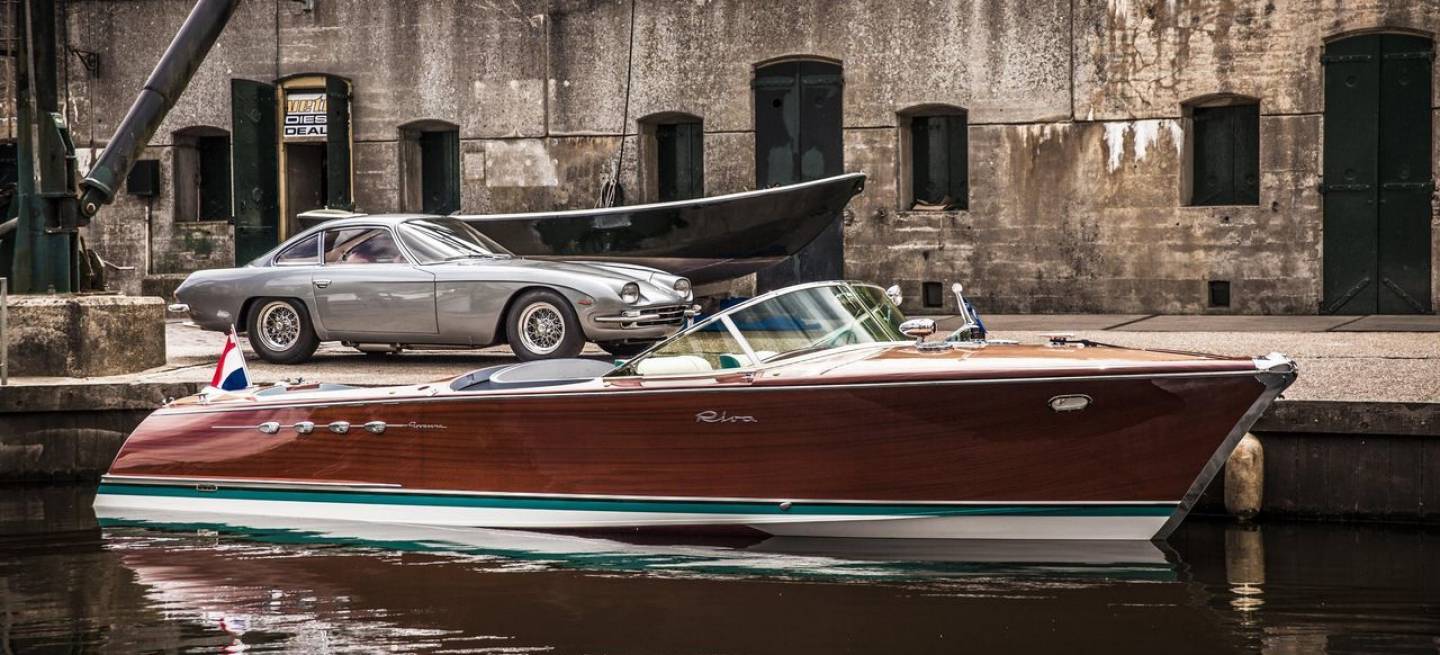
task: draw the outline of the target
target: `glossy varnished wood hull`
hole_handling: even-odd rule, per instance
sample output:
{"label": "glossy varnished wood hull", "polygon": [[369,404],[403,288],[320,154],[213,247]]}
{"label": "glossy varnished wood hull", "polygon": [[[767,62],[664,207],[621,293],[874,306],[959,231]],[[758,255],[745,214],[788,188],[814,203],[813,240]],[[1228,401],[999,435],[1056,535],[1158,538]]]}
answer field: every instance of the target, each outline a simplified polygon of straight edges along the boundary
{"label": "glossy varnished wood hull", "polygon": [[[1265,387],[1254,376],[1093,379],[776,388],[726,387],[453,398],[311,406],[161,410],[137,428],[113,464],[110,475],[384,484],[414,490],[625,496],[886,501],[1178,501]],[[265,436],[252,427],[266,421],[314,421],[323,429],[303,436],[287,429]],[[1057,413],[1046,406],[1051,397],[1085,393],[1095,400],[1085,411]],[[358,425],[379,419],[389,426],[383,435],[356,429],[343,436],[323,431],[324,424],[340,419]],[[744,419],[711,423],[696,419],[703,411]]]}

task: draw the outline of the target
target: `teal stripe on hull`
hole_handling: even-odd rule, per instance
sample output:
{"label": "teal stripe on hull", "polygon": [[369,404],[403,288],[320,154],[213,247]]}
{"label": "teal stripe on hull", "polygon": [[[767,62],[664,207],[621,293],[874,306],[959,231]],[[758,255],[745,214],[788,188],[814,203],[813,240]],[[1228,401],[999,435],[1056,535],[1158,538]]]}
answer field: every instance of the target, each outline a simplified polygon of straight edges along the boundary
{"label": "teal stripe on hull", "polygon": [[531,497],[412,493],[393,493],[370,491],[323,491],[221,487],[213,491],[199,491],[192,485],[184,486],[102,483],[97,491],[101,495],[123,496],[127,495],[201,499],[460,507],[499,509],[634,512],[663,512],[701,514],[762,514],[828,516],[951,516],[984,515],[1068,517],[1168,517],[1175,509],[1175,504],[1136,505],[1092,504],[942,505],[933,504],[815,503],[793,503],[784,510],[775,502],[656,500]]}

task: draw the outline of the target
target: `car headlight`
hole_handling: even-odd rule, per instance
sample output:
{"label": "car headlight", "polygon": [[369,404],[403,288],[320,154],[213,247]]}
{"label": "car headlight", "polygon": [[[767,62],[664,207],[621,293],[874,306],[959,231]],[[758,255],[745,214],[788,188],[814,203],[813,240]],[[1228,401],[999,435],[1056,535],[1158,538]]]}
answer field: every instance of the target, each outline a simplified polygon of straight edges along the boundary
{"label": "car headlight", "polygon": [[622,301],[628,304],[633,304],[638,302],[640,298],[640,290],[638,284],[631,282],[625,284],[620,291],[620,297]]}
{"label": "car headlight", "polygon": [[691,282],[687,279],[682,277],[677,279],[672,288],[678,293],[682,295],[688,295],[691,291]]}

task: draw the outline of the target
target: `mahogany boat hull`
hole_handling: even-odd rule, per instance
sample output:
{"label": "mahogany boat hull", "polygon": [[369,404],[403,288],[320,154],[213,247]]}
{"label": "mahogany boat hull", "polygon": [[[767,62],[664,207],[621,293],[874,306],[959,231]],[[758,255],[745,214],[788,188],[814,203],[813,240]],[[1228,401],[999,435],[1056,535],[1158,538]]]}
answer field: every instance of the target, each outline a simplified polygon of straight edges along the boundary
{"label": "mahogany boat hull", "polygon": [[[1023,377],[787,384],[720,379],[702,388],[597,384],[545,393],[438,394],[424,386],[321,402],[267,402],[238,407],[175,406],[155,412],[129,438],[102,484],[96,507],[103,515],[135,510],[176,510],[456,526],[540,529],[590,529],[730,526],[784,536],[1041,539],[1146,539],[1165,536],[1179,522],[1245,432],[1295,375],[1290,365],[1267,371],[1262,360],[1208,360],[1186,367],[1115,374],[1040,371]],[[269,421],[288,426],[307,420],[321,426],[309,435],[289,430],[263,436],[253,428]],[[1092,400],[1084,411],[1051,412],[1054,397],[1084,395]],[[324,431],[335,420],[357,427],[344,435]],[[371,420],[388,425],[381,435],[358,429]]]}

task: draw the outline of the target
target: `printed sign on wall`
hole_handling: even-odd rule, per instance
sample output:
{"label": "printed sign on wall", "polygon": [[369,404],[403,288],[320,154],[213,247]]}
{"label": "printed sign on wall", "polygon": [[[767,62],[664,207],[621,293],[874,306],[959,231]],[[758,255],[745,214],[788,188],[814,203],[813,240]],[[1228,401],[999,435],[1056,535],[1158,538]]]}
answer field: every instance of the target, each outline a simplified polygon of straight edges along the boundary
{"label": "printed sign on wall", "polygon": [[327,107],[326,94],[322,91],[301,91],[287,93],[283,130],[283,138],[287,140],[325,139],[327,132]]}

